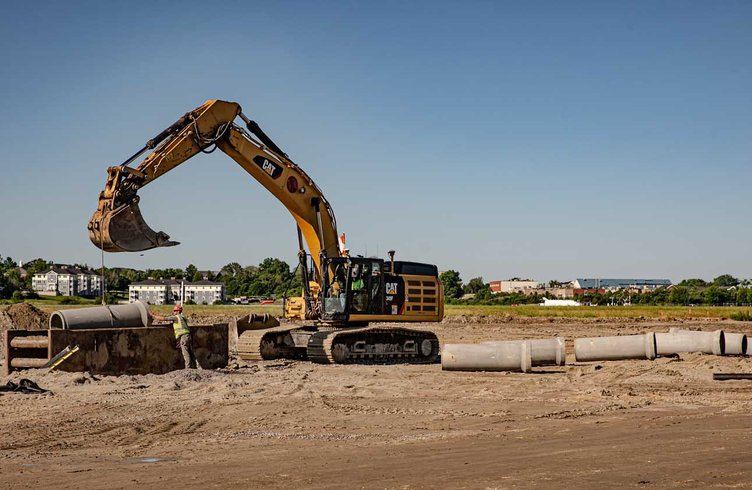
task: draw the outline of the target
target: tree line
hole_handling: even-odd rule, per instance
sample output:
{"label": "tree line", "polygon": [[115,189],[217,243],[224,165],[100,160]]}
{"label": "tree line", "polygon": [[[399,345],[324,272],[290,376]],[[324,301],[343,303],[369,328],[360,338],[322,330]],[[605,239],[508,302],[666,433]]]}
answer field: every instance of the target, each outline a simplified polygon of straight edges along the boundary
{"label": "tree line", "polygon": [[[259,265],[242,266],[236,262],[229,263],[216,272],[199,270],[194,264],[190,264],[183,269],[177,268],[151,269],[142,270],[130,268],[104,268],[104,277],[107,293],[126,292],[130,284],[150,279],[169,279],[184,280],[193,282],[205,279],[224,283],[228,296],[279,297],[286,293],[290,295],[300,295],[302,287],[302,275],[296,268],[292,269],[286,262],[276,258],[266,258]],[[11,258],[0,256],[0,299],[25,299],[37,297],[32,288],[32,278],[35,273],[44,273],[54,266],[53,262],[43,259],[38,259],[24,264],[23,268],[27,271],[27,276],[22,278],[18,263]],[[85,270],[92,270],[85,263],[63,266]],[[97,275],[101,274],[101,268],[94,271]]]}
{"label": "tree line", "polygon": [[[148,279],[171,279],[193,281],[204,279],[223,282],[228,296],[276,297],[284,295],[300,295],[302,287],[302,273],[278,258],[267,258],[257,265],[242,266],[236,262],[229,263],[216,272],[199,270],[193,263],[183,269],[177,268],[151,269],[142,270],[130,268],[105,268],[104,275],[107,293],[126,292],[130,284]],[[653,291],[641,293],[624,290],[582,294],[573,298],[584,303],[600,305],[634,304],[653,305],[741,305],[752,304],[752,280],[741,280],[729,274],[723,274],[709,281],[696,278],[684,280],[670,288],[660,288]],[[475,277],[465,283],[456,270],[448,270],[440,274],[447,304],[536,304],[542,302],[542,294],[527,295],[520,293],[492,293],[490,286],[482,277]],[[39,259],[23,264],[28,276],[22,279],[17,262],[11,258],[0,256],[0,299],[21,299],[35,297],[32,287],[32,275],[46,272],[54,265],[51,261]],[[87,270],[92,270],[85,264],[74,264],[69,267]],[[561,287],[565,283],[558,281],[549,281],[549,287]],[[473,294],[471,299],[460,299],[467,294]]]}
{"label": "tree line", "polygon": [[[574,299],[585,304],[606,305],[638,304],[643,305],[707,305],[711,306],[734,305],[752,305],[752,279],[741,280],[729,274],[723,274],[710,281],[696,278],[683,280],[670,288],[662,288],[641,293],[627,290],[596,292],[587,292],[583,294],[575,295]],[[463,282],[458,271],[448,270],[439,275],[444,287],[446,303],[455,304],[504,305],[521,304],[537,304],[543,301],[543,294],[526,295],[522,293],[491,293],[490,284],[484,282],[482,277],[471,278],[467,283]],[[562,287],[565,283],[558,281],[549,281],[549,287]],[[463,295],[475,295],[467,299],[462,299]]]}

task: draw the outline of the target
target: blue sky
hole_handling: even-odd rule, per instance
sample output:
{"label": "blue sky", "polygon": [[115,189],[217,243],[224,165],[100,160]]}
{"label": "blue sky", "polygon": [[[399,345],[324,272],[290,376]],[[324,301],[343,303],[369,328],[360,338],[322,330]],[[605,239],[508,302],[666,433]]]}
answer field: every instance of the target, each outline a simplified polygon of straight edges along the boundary
{"label": "blue sky", "polygon": [[[99,263],[99,250],[89,243],[85,228],[105,179],[105,168],[122,161],[185,112],[213,98],[237,101],[315,180],[328,197],[353,252],[384,255],[393,247],[401,259],[424,261],[459,270],[464,280],[478,275],[490,280],[521,276],[542,280],[581,277],[712,277],[725,273],[752,278],[749,183],[752,165],[752,3],[744,1],[545,2],[308,2],[43,2],[4,2],[0,19],[0,92],[4,97],[0,120],[3,148],[0,154],[0,254],[22,260],[43,256],[59,262]],[[166,231],[182,246],[136,254],[107,254],[108,266],[218,268],[231,261],[255,265],[268,255],[295,262],[297,244],[293,222],[286,210],[233,162],[219,152],[196,157],[142,191],[142,211],[153,228]]]}

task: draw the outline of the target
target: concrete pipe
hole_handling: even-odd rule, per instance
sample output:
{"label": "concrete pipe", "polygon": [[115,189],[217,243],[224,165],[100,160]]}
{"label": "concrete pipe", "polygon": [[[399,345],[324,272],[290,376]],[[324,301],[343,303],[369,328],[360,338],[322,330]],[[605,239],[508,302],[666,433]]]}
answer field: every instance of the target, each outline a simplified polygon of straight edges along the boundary
{"label": "concrete pipe", "polygon": [[583,338],[575,339],[574,343],[575,357],[577,361],[591,361],[637,359],[656,359],[656,336],[652,331],[646,334],[622,336]]}
{"label": "concrete pipe", "polygon": [[725,336],[723,330],[718,330],[711,332],[679,330],[680,329],[672,329],[667,333],[656,333],[656,346],[658,355],[670,355],[687,352],[697,352],[718,355],[723,355],[725,351]]}
{"label": "concrete pipe", "polygon": [[[531,347],[531,358],[532,366],[538,366],[553,365],[560,366],[564,365],[566,360],[565,345],[565,339],[561,337],[550,339],[535,339],[529,340]],[[499,345],[509,343],[516,343],[525,342],[522,340],[516,340],[514,341],[489,341],[481,342],[481,345]]]}
{"label": "concrete pipe", "polygon": [[87,329],[110,328],[143,327],[149,327],[150,319],[147,306],[139,301],[126,305],[110,305],[98,307],[61,310],[53,312],[48,323],[51,329]]}
{"label": "concrete pipe", "polygon": [[15,357],[10,360],[10,366],[16,368],[28,368],[26,369],[40,368],[44,367],[47,363],[49,359],[43,358],[15,358]]}
{"label": "concrete pipe", "polygon": [[497,345],[481,344],[445,344],[442,351],[441,360],[443,370],[472,371],[508,371],[529,372],[532,364],[531,357],[531,346],[530,341],[522,341]]}
{"label": "concrete pipe", "polygon": [[724,332],[724,355],[747,355],[748,345],[748,340],[746,334]]}
{"label": "concrete pipe", "polygon": [[49,338],[46,336],[24,336],[20,337],[15,337],[10,340],[10,347],[14,348],[37,349],[47,349],[49,344]]}

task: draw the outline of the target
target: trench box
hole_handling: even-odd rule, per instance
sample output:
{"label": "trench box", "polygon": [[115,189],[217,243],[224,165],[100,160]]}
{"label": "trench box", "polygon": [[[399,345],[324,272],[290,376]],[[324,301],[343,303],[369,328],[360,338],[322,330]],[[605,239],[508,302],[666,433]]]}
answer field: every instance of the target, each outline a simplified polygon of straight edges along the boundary
{"label": "trench box", "polygon": [[[12,359],[26,359],[33,353],[28,350],[13,348],[10,343],[13,338],[28,335],[46,335],[48,340],[47,359],[69,346],[78,345],[80,350],[60,364],[56,369],[63,371],[111,375],[161,374],[184,368],[181,349],[177,348],[172,326],[160,327],[148,327],[105,329],[28,331],[8,330],[3,340],[5,357],[4,370],[5,376],[15,369],[12,364],[25,364]],[[227,367],[229,357],[227,324],[190,326],[194,353],[202,368],[211,369]],[[37,347],[33,354],[36,358],[44,350]]]}

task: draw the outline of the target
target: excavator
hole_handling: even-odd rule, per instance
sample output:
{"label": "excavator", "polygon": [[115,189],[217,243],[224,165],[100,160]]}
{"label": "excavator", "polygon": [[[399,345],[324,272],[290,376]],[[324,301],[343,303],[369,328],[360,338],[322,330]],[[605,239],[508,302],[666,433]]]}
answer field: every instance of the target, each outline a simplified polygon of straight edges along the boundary
{"label": "excavator", "polygon": [[[142,148],[120,165],[109,167],[104,190],[100,193],[97,208],[88,224],[89,239],[104,252],[137,252],[179,244],[162,231],[156,232],[146,224],[139,207],[139,190],[199,153],[209,153],[218,148],[232,159],[283,204],[296,222],[300,266],[303,280],[302,296],[285,298],[283,309],[287,321],[283,326],[246,330],[239,335],[238,352],[240,357],[249,360],[264,360],[285,358],[306,359],[320,363],[433,363],[439,356],[438,336],[429,331],[388,325],[392,323],[442,321],[444,310],[443,290],[436,265],[394,260],[395,251],[389,251],[389,260],[350,255],[338,233],[333,208],[309,175],[272,141],[256,122],[245,115],[237,102],[210,100],[186,114],[146,143]],[[150,149],[148,155],[135,167],[129,166]]]}

